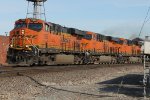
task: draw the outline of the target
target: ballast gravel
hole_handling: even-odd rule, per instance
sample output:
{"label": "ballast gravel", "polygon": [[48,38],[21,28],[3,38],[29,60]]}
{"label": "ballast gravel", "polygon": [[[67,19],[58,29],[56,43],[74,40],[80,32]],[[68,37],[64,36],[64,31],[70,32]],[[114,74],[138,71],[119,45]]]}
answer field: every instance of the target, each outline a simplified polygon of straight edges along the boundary
{"label": "ballast gravel", "polygon": [[[141,80],[137,80],[140,75],[142,76],[143,69],[143,65],[126,65],[128,66],[108,67],[101,67],[86,69],[86,68],[79,70],[81,69],[73,70],[60,70],[53,71],[39,72],[30,74],[27,72],[21,73],[21,72],[16,76],[0,77],[0,100],[139,100],[143,99],[143,97],[138,95],[132,95],[132,93],[130,89],[125,91],[122,89],[126,89],[130,87],[134,88],[135,86],[135,92],[141,93],[142,96],[142,85],[140,83]],[[128,79],[131,77],[134,79],[135,78],[131,76],[137,76],[134,80],[129,80],[132,81],[128,83],[134,82],[134,84],[123,84],[125,77]],[[112,79],[114,83],[110,84]],[[129,77],[125,75],[130,75],[130,77]],[[119,79],[117,81],[117,78],[121,78]],[[133,90],[133,94],[135,94],[134,92]],[[139,91],[137,90],[136,89],[139,89]],[[135,84],[138,83],[140,84]]]}

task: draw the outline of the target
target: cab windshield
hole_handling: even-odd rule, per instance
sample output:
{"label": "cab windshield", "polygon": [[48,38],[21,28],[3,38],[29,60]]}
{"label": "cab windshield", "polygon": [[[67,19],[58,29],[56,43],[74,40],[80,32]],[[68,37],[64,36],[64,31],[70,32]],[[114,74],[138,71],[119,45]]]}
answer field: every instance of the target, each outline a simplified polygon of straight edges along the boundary
{"label": "cab windshield", "polygon": [[26,28],[27,26],[27,24],[25,23],[16,23],[15,25],[15,29],[20,28]]}
{"label": "cab windshield", "polygon": [[40,31],[42,28],[43,27],[41,23],[29,23],[27,26],[27,23],[16,23],[15,25],[15,29],[22,28],[27,28],[27,27],[32,30],[36,31]]}
{"label": "cab windshield", "polygon": [[29,23],[28,28],[35,31],[40,31],[42,28],[42,24],[40,23]]}

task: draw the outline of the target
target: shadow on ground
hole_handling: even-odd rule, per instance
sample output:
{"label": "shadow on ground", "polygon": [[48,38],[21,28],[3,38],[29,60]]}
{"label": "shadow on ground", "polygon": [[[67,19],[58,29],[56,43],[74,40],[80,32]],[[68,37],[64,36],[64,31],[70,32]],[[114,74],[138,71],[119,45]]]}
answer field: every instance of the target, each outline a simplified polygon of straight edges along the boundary
{"label": "shadow on ground", "polygon": [[[104,85],[104,87],[100,88],[100,92],[109,92],[127,95],[127,96],[138,97],[143,97],[143,89],[144,91],[143,86],[143,82],[142,84],[143,79],[143,75],[135,74],[130,74],[120,77],[110,80],[98,83],[100,85]],[[149,94],[150,92],[148,88]],[[122,86],[121,84],[122,82]]]}

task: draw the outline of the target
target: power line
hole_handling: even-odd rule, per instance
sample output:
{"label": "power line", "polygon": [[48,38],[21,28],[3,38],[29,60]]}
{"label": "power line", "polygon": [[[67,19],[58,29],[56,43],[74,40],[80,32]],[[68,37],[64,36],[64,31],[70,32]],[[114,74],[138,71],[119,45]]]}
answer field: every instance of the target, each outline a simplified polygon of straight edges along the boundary
{"label": "power line", "polygon": [[[150,12],[150,7],[148,9],[147,13],[146,13],[146,16],[142,25],[142,27],[141,26],[140,33],[139,33],[139,38],[145,25],[150,20],[150,18],[148,18],[149,12]],[[148,19],[147,18],[148,18]]]}

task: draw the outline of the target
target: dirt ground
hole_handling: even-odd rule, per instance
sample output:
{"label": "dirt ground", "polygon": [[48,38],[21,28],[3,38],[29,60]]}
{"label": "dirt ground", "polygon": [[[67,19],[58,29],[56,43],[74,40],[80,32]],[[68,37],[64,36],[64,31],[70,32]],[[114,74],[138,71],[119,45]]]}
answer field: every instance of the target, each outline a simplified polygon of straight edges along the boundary
{"label": "dirt ground", "polygon": [[143,89],[142,80],[143,76],[142,74],[143,70],[143,66],[139,65],[126,65],[128,66],[108,67],[100,67],[87,69],[69,70],[68,69],[61,71],[60,70],[56,71],[51,71],[49,70],[44,73],[29,74],[27,73],[18,73],[17,76],[12,76],[0,77],[0,100],[139,100],[143,99]]}

